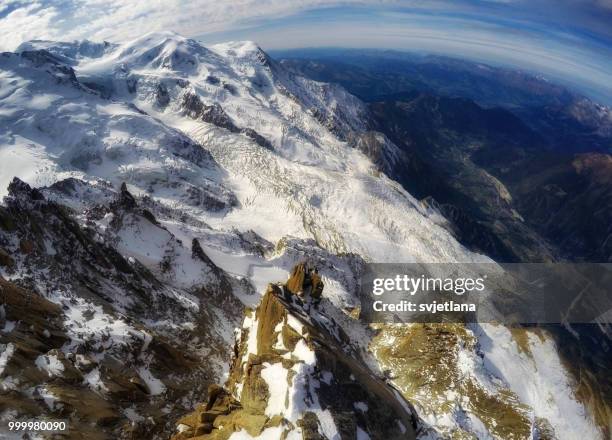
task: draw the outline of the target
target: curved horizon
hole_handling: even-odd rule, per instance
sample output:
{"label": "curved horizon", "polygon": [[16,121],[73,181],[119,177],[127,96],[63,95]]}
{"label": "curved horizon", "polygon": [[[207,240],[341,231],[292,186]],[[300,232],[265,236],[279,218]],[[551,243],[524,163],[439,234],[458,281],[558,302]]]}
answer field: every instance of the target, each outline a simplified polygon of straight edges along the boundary
{"label": "curved horizon", "polygon": [[203,0],[181,5],[171,1],[137,5],[123,0],[103,4],[96,1],[45,1],[31,5],[9,0],[0,7],[0,49],[12,51],[26,40],[39,39],[68,41],[82,39],[123,42],[151,31],[171,30],[207,44],[230,40],[254,40],[265,50],[332,47],[364,49],[385,49],[441,55],[515,68],[541,74],[605,104],[612,103],[612,7],[610,0],[537,0],[529,2],[521,0],[416,2],[411,0],[381,1],[304,0],[293,2],[241,0],[219,3]]}

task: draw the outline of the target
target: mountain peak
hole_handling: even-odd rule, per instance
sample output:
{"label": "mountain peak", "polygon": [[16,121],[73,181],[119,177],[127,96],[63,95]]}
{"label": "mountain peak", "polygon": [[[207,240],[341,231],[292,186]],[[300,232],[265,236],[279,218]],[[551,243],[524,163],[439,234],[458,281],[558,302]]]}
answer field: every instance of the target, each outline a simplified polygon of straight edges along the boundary
{"label": "mountain peak", "polygon": [[175,32],[169,31],[162,31],[158,32],[151,32],[132,40],[126,42],[121,45],[124,49],[127,48],[150,48],[172,42],[176,44],[180,44],[189,41],[193,41],[195,40],[190,40],[183,36]]}
{"label": "mountain peak", "polygon": [[311,305],[307,294],[298,295],[294,292],[308,292],[311,288],[306,263],[299,263],[292,271],[292,275],[285,284],[270,284],[255,311],[248,312],[244,321],[227,383],[222,387],[214,385],[208,388],[208,402],[201,405],[192,413],[179,420],[174,440],[228,438],[228,433],[244,431],[252,438],[301,438],[305,439],[340,438],[415,438],[416,416],[412,408],[391,385],[370,372],[350,343],[350,339],[332,317]]}
{"label": "mountain peak", "polygon": [[38,51],[43,50],[48,52],[58,58],[63,62],[69,65],[76,65],[81,61],[87,59],[95,59],[103,56],[117,47],[117,45],[106,41],[96,42],[85,39],[83,40],[77,40],[70,42],[61,42],[45,40],[32,40],[21,44],[15,51],[18,53],[29,51]]}
{"label": "mountain peak", "polygon": [[266,53],[256,42],[249,40],[242,41],[231,41],[214,45],[209,48],[223,56],[240,59],[254,59],[258,61],[262,64],[269,64],[269,57]]}
{"label": "mountain peak", "polygon": [[8,194],[10,197],[22,199],[23,198],[31,200],[44,200],[44,197],[41,192],[37,189],[32,187],[28,184],[17,177],[14,177],[8,187]]}
{"label": "mountain peak", "polygon": [[201,62],[215,57],[208,49],[195,40],[184,37],[174,32],[153,32],[121,45],[100,65],[94,64],[85,69],[99,68],[103,66],[112,68],[118,64],[122,65],[128,68],[165,69],[183,72],[190,74],[197,72],[197,68]]}

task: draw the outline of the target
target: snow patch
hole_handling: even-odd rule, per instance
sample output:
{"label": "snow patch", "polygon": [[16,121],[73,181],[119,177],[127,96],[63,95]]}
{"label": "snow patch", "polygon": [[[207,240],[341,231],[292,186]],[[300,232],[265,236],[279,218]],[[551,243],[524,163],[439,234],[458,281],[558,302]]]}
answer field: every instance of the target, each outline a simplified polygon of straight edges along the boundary
{"label": "snow patch", "polygon": [[146,384],[148,388],[151,395],[157,395],[161,394],[166,391],[166,387],[162,381],[154,376],[148,368],[144,367],[138,367],[137,371],[140,377]]}
{"label": "snow patch", "polygon": [[288,391],[289,387],[287,382],[288,370],[284,368],[280,362],[274,364],[264,363],[265,368],[260,372],[268,387],[269,395],[267,406],[265,412],[267,416],[271,417],[278,414],[284,414],[286,407],[286,401],[288,397]]}
{"label": "snow patch", "polygon": [[46,371],[49,377],[57,376],[61,376],[64,370],[64,366],[57,356],[58,355],[41,355],[36,358],[35,364],[41,371]]}
{"label": "snow patch", "polygon": [[15,351],[15,347],[13,343],[9,343],[4,346],[4,344],[2,344],[3,346],[3,350],[0,354],[0,376],[3,374],[9,361],[13,355]]}

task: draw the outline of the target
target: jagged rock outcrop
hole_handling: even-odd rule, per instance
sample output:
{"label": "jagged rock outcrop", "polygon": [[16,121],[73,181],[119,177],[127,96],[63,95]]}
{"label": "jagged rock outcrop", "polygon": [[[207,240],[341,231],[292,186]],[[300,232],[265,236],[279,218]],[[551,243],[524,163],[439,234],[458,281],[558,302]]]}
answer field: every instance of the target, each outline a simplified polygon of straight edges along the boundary
{"label": "jagged rock outcrop", "polygon": [[[184,413],[217,377],[216,365],[229,360],[231,350],[222,333],[230,333],[242,306],[233,295],[229,277],[208,258],[201,247],[192,255],[124,185],[104,204],[94,206],[85,214],[87,227],[83,227],[68,207],[47,199],[44,194],[67,194],[72,190],[85,194],[86,183],[73,180],[40,191],[18,179],[13,179],[0,211],[0,412],[18,420],[47,416],[69,420],[71,439],[167,438],[167,419]],[[160,249],[162,265],[152,260],[151,247],[148,258],[131,256],[124,243],[135,240],[152,243],[161,240],[170,250]],[[176,277],[191,276],[188,283]]]}
{"label": "jagged rock outcrop", "polygon": [[270,150],[273,150],[271,143],[253,129],[248,127],[242,128],[237,126],[218,103],[214,103],[210,105],[205,105],[195,93],[188,92],[183,95],[182,106],[184,114],[193,119],[198,119],[229,131],[233,133],[241,133],[254,141],[259,145]]}
{"label": "jagged rock outcrop", "polygon": [[[397,387],[405,387],[396,360],[419,369],[421,354],[413,350],[385,360],[373,354],[370,328],[359,321],[358,277],[365,261],[482,261],[482,257],[468,252],[442,227],[447,224],[433,209],[427,209],[382,172],[399,158],[397,146],[365,125],[366,105],[339,87],[290,75],[249,42],[227,43],[208,48],[174,34],[149,34],[121,46],[99,46],[90,57],[71,43],[46,43],[48,51],[71,67],[79,83],[72,83],[70,71],[45,60],[41,65],[14,53],[0,56],[3,126],[6,132],[1,146],[6,168],[32,183],[71,178],[40,189],[47,202],[28,197],[11,198],[0,212],[0,248],[0,273],[7,279],[61,307],[69,345],[43,347],[40,367],[61,364],[77,351],[92,363],[79,363],[88,379],[64,394],[58,385],[73,377],[43,376],[40,382],[20,381],[14,392],[30,404],[32,388],[65,404],[45,410],[52,416],[86,420],[101,437],[167,439],[174,431],[176,420],[204,398],[209,383],[219,383],[229,361],[242,304],[254,307],[269,280],[280,279],[291,266],[308,256],[325,276],[325,295],[318,311],[312,309],[307,317],[319,316],[322,321],[297,323],[303,306],[270,296],[288,312],[280,328],[309,328],[307,335],[297,334],[294,350],[272,346],[270,357],[284,361],[252,366],[255,394],[271,389],[265,376],[279,371],[291,378],[293,396],[317,396],[284,417],[295,426],[287,436],[330,437],[327,426],[349,435],[378,432],[368,423],[376,407],[344,399],[348,383],[361,390],[362,377],[352,381],[335,367],[328,367],[315,329],[326,335],[331,359],[354,359],[360,366],[358,351],[372,371],[382,368]],[[513,351],[509,335],[489,328],[487,334],[477,336],[485,361],[472,383],[484,389],[525,391],[517,397],[535,409],[528,414],[548,419],[556,432],[580,433],[584,438],[599,438],[574,398],[553,346],[534,338],[534,362]],[[463,388],[455,387],[452,394],[435,394],[439,381],[426,376],[416,391],[400,389],[431,427],[432,436],[466,431],[464,437],[486,436],[479,418],[471,419]],[[191,91],[205,107],[218,104],[238,132],[186,114],[182,98]],[[469,371],[478,369],[476,349],[460,351],[456,357],[439,357],[435,349],[433,368],[450,364],[457,370],[467,354]],[[279,403],[273,414],[266,414],[271,399],[258,403],[273,438],[287,427],[269,421],[277,414],[290,412]],[[122,181],[136,202],[135,207],[116,202]],[[0,322],[0,343],[23,328]],[[225,391],[242,406],[250,399],[238,392],[244,381]],[[32,418],[32,413],[1,408],[0,417]],[[411,155],[406,163],[413,175],[428,175]],[[84,397],[98,393],[112,417]],[[382,329],[376,341],[393,344],[392,333]],[[258,134],[274,148],[248,138],[247,129]],[[22,379],[0,374],[0,387]],[[257,341],[257,325],[248,322],[245,331]],[[334,320],[350,335],[350,345],[333,325]],[[0,182],[4,188],[14,175],[3,173]],[[205,118],[223,117],[218,108]],[[38,399],[33,405],[45,409],[46,401]],[[67,396],[84,403],[69,406]],[[487,415],[488,399],[478,405]],[[82,433],[72,422],[72,436]],[[6,356],[9,369],[15,358]],[[235,437],[248,436],[244,428]]]}
{"label": "jagged rock outcrop", "polygon": [[48,73],[50,73],[57,83],[69,83],[78,88],[82,88],[76,76],[74,69],[62,63],[60,59],[45,50],[35,50],[31,51],[24,51],[19,54],[22,58],[31,62],[34,67],[45,67]]}
{"label": "jagged rock outcrop", "polygon": [[290,279],[284,284],[270,284],[256,310],[248,310],[234,350],[234,358],[228,379],[223,388],[218,386],[210,388],[207,403],[201,405],[192,413],[179,420],[174,440],[183,440],[192,438],[218,440],[232,438],[232,433],[245,432],[251,437],[266,439],[302,439],[306,440],[371,438],[376,439],[415,439],[416,416],[409,405],[396,390],[371,372],[352,345],[350,339],[334,321],[325,314],[308,305],[310,298],[301,298],[296,294],[311,291],[312,273],[306,263],[299,263],[293,270]]}

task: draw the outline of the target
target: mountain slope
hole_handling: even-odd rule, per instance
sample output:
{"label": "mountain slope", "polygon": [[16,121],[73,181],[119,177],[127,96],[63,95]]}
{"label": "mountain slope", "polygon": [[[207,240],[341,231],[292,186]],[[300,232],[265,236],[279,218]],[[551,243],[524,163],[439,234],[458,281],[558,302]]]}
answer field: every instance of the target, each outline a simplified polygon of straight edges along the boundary
{"label": "mountain slope", "polygon": [[[0,210],[0,247],[3,255],[10,256],[2,265],[3,278],[2,341],[7,354],[2,367],[5,414],[34,417],[50,413],[67,418],[74,424],[74,435],[83,438],[107,438],[94,427],[103,425],[107,431],[130,435],[151,435],[163,432],[167,417],[184,411],[205,389],[205,383],[215,379],[230,355],[224,347],[231,342],[232,328],[241,310],[223,273],[210,262],[185,253],[182,245],[169,235],[167,245],[174,247],[174,257],[183,262],[170,261],[168,266],[177,270],[190,267],[193,281],[188,287],[178,281],[176,275],[152,265],[148,270],[146,260],[121,255],[102,235],[120,237],[124,229],[137,225],[148,240],[168,234],[155,220],[150,212],[139,207],[126,189],[106,206],[98,205],[87,221],[92,225],[96,216],[109,222],[105,231],[79,225],[69,208],[46,199],[43,193],[16,179],[9,186],[9,194]],[[152,418],[136,427],[125,421],[145,421],[144,415]],[[197,363],[202,356],[210,358],[208,366]]]}
{"label": "mountain slope", "polygon": [[297,295],[308,288],[304,286],[307,267],[301,263],[293,271],[288,281],[284,285],[270,284],[257,309],[248,311],[243,323],[226,389],[216,389],[213,397],[195,412],[179,421],[179,433],[173,439],[200,438],[240,438],[241,432],[247,432],[251,438],[322,439],[342,438],[351,439],[415,438],[418,417],[397,391],[371,372],[361,359],[347,334],[325,313],[302,301]]}
{"label": "mountain slope", "polygon": [[[306,258],[319,268],[326,287],[320,312],[350,339],[353,357],[373,378],[386,370],[396,384],[409,375],[376,354],[376,343],[393,337],[393,329],[373,329],[355,318],[359,309],[358,284],[364,262],[459,261],[491,261],[464,248],[448,230],[448,222],[434,209],[425,207],[385,173],[403,154],[389,138],[370,130],[368,107],[340,87],[308,80],[289,73],[251,42],[229,43],[208,48],[172,33],[152,34],[120,46],[31,41],[21,52],[0,55],[0,134],[0,175],[7,188],[1,231],[0,273],[13,291],[31,292],[39,305],[23,323],[36,322],[36,310],[52,309],[48,331],[54,337],[40,346],[40,331],[28,336],[37,356],[23,357],[16,344],[28,328],[19,323],[20,302],[8,302],[2,315],[2,396],[28,403],[17,414],[2,406],[2,418],[25,418],[40,414],[51,400],[63,403],[46,409],[54,416],[87,421],[74,435],[95,432],[102,438],[169,437],[180,414],[207,400],[208,385],[221,382],[232,354],[233,334],[245,307],[256,308],[269,282],[285,279],[293,266]],[[585,407],[575,399],[570,377],[547,335],[544,361],[559,367],[554,376],[535,368],[516,350],[510,358],[499,355],[496,345],[516,347],[512,334],[500,331],[483,355],[487,360],[470,384],[498,397],[521,385],[505,368],[509,361],[520,363],[538,385],[505,403],[531,420],[546,418],[562,440],[580,429],[595,438],[600,435]],[[465,437],[496,435],[463,400],[460,387],[442,408],[417,398],[435,391],[435,383],[427,381],[401,390],[421,416],[420,436],[441,439],[453,432]],[[69,385],[101,402],[112,416],[87,418],[71,399],[76,391]],[[420,347],[426,358],[441,359],[424,338]],[[487,342],[489,333],[469,328],[460,332]],[[133,408],[122,386],[141,397]],[[466,345],[470,358],[479,358],[478,344]],[[439,327],[428,336],[442,339],[450,330]],[[369,425],[358,419],[346,424],[365,430]],[[547,405],[541,404],[552,391],[560,396]],[[94,359],[83,368],[80,354]],[[458,358],[448,357],[454,369],[459,368]],[[115,374],[119,365],[127,365],[125,374]],[[406,358],[401,365],[413,365],[414,359]],[[569,422],[575,428],[562,435]]]}
{"label": "mountain slope", "polygon": [[[451,223],[458,239],[472,249],[503,261],[539,261],[557,259],[603,262],[611,258],[607,239],[610,233],[609,186],[592,180],[588,172],[578,173],[574,165],[585,160],[606,162],[612,150],[611,109],[543,78],[526,72],[455,59],[389,51],[361,50],[313,50],[281,52],[281,65],[313,79],[337,82],[369,102],[375,129],[385,133],[400,149],[398,159],[384,170],[413,194],[440,210]],[[595,218],[594,222],[584,222],[584,218]]]}

